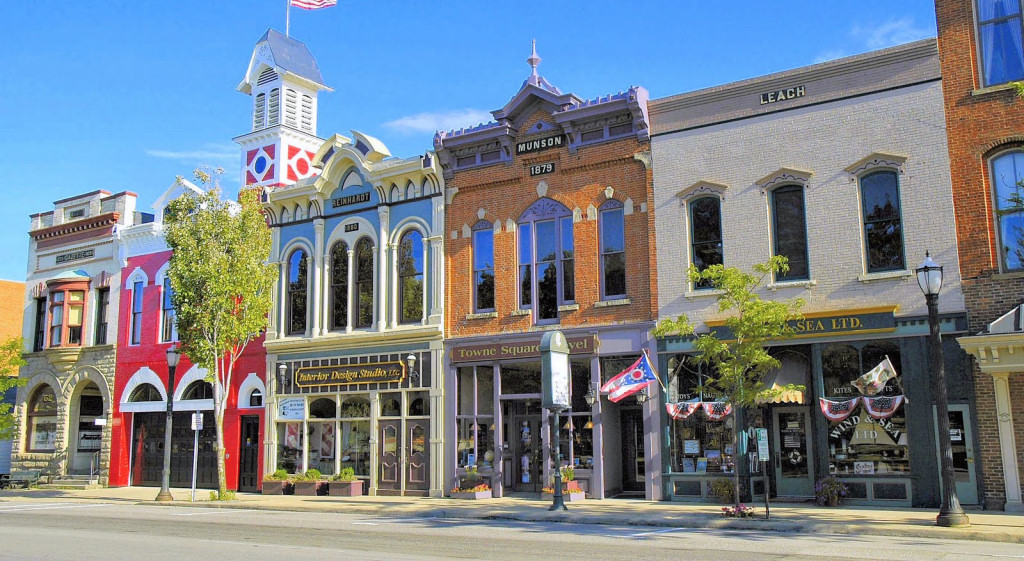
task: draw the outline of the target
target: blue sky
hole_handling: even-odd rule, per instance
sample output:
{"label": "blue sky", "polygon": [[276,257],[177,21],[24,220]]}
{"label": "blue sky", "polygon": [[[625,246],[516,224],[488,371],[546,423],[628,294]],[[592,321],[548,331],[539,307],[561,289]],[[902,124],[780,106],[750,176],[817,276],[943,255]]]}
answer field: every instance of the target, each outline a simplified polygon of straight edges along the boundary
{"label": "blue sky", "polygon": [[[381,139],[396,156],[408,157],[429,150],[434,130],[477,124],[506,103],[527,76],[531,39],[536,38],[541,74],[561,89],[587,99],[641,85],[658,98],[935,36],[934,7],[926,0],[811,2],[791,0],[718,2],[674,1],[546,1],[486,2],[479,0],[339,0],[338,7],[317,11],[292,10],[291,35],[308,44],[333,92],[321,93],[318,134],[324,138],[354,129]],[[5,22],[0,90],[0,158],[6,202],[0,206],[0,239],[5,239],[0,278],[24,280],[27,264],[29,214],[52,209],[52,201],[97,189],[138,192],[140,208],[145,211],[179,174],[188,176],[197,165],[224,166],[226,191],[238,189],[240,153],[231,139],[248,131],[250,98],[236,91],[257,40],[269,26],[284,31],[286,0],[67,1],[0,2],[0,21]]]}

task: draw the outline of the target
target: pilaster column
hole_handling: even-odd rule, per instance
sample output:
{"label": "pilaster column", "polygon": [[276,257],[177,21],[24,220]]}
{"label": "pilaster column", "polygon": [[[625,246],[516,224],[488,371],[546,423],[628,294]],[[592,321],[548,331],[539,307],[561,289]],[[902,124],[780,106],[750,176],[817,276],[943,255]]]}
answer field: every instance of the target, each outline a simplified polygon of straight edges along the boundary
{"label": "pilaster column", "polygon": [[311,333],[313,337],[320,336],[323,332],[322,326],[326,324],[326,317],[322,304],[324,292],[323,286],[324,272],[324,218],[317,218],[313,220],[314,230],[314,250],[313,255],[314,267],[311,273],[313,289],[307,300],[311,309],[312,327]]}
{"label": "pilaster column", "polygon": [[1020,512],[1024,511],[1024,504],[1022,498],[1013,423],[1012,410],[1010,403],[1009,384],[1009,373],[1000,372],[992,374],[994,380],[997,422],[1006,498],[1005,511]]}
{"label": "pilaster column", "polygon": [[386,312],[391,305],[391,299],[388,294],[387,288],[388,284],[387,280],[389,272],[387,268],[390,224],[390,207],[378,206],[379,225],[377,249],[374,263],[375,269],[374,273],[375,291],[375,313],[374,320],[378,331],[385,331],[388,316]]}
{"label": "pilaster column", "polygon": [[314,295],[316,291],[316,263],[312,255],[307,255],[306,260],[307,269],[306,304],[306,322],[304,334],[307,338],[312,336],[315,331],[314,319],[315,315],[313,303],[315,302]]}
{"label": "pilaster column", "polygon": [[[441,324],[444,302],[444,287],[445,271],[443,249],[443,239],[441,235],[428,238],[430,248],[429,257],[429,268],[425,260],[425,276],[429,283],[429,316],[426,323],[433,324]],[[425,309],[428,302],[424,302]]]}
{"label": "pilaster column", "polygon": [[376,331],[383,331],[385,326],[385,321],[382,312],[385,306],[384,289],[383,283],[380,281],[382,268],[382,249],[376,246],[372,247],[373,257],[373,279],[374,285],[373,294],[374,296],[372,310],[373,310],[371,326],[375,326]]}
{"label": "pilaster column", "polygon": [[392,273],[387,280],[386,284],[390,285],[390,294],[394,295],[391,300],[391,304],[388,308],[387,313],[389,328],[394,328],[398,323],[399,311],[399,307],[402,302],[402,297],[398,291],[402,289],[399,285],[398,250],[398,246],[389,243],[387,249],[388,261]]}
{"label": "pilaster column", "polygon": [[347,300],[347,314],[345,332],[350,334],[354,326],[353,316],[353,308],[358,299],[354,297],[355,292],[354,249],[349,248],[347,252],[348,264],[348,269],[347,292],[346,296]]}
{"label": "pilaster column", "polygon": [[277,311],[277,330],[278,338],[284,338],[287,330],[285,318],[287,311],[287,299],[288,273],[286,261],[282,261],[279,265],[279,279],[280,281],[278,293],[279,297],[279,305]]}
{"label": "pilaster column", "polygon": [[[422,249],[422,258],[421,262],[423,267],[423,281],[421,289],[421,325],[425,325],[427,321],[428,302],[432,301],[428,297],[430,290],[429,280],[432,280],[433,275],[427,273],[430,269],[428,258],[430,254],[429,248],[429,244],[423,242]],[[396,272],[397,275],[397,267]]]}

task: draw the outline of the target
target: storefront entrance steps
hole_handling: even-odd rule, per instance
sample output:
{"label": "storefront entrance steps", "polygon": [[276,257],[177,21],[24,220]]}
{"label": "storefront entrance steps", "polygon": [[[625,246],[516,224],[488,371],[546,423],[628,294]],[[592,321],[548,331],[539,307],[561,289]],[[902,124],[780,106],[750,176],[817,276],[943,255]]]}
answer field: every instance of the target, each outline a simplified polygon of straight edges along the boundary
{"label": "storefront entrance steps", "polygon": [[[479,519],[504,519],[524,521],[557,521],[569,523],[787,532],[842,535],[873,535],[986,541],[1024,544],[1024,514],[993,511],[974,511],[970,513],[971,526],[963,529],[941,528],[934,525],[937,510],[901,508],[884,509],[853,506],[827,508],[804,504],[771,504],[771,519],[728,519],[721,516],[721,504],[611,500],[589,500],[573,503],[567,512],[549,512],[550,500],[522,497],[469,501],[441,498],[363,496],[357,497],[304,497],[239,493],[235,501],[216,502],[206,501],[188,502],[190,489],[172,489],[175,502],[158,504],[176,507],[193,506],[264,510],[312,512],[341,512],[371,516]],[[123,502],[159,506],[153,500],[158,489],[151,487],[124,487],[74,491],[33,489],[0,491],[0,503],[42,501]],[[750,505],[756,507],[759,516],[763,516],[763,505]],[[210,494],[204,490],[197,498],[205,499]]]}

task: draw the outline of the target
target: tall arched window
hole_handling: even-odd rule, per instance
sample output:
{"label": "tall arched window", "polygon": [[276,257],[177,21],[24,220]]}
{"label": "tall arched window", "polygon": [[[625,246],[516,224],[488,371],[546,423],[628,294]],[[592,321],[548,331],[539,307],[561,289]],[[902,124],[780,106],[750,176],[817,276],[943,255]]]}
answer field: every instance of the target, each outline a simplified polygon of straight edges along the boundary
{"label": "tall arched window", "polygon": [[182,394],[182,400],[200,400],[213,399],[213,387],[211,383],[204,380],[196,380],[188,385]]}
{"label": "tall arched window", "polygon": [[[724,264],[720,198],[707,196],[692,200],[689,204],[691,247],[691,264],[701,271],[713,265],[720,265]],[[702,289],[711,288],[710,283],[702,282],[695,285],[694,289]]]}
{"label": "tall arched window", "polygon": [[347,327],[348,317],[348,291],[349,259],[348,255],[349,249],[346,242],[342,241],[334,245],[331,252],[331,276],[330,280],[331,314],[331,329],[342,330]]}
{"label": "tall arched window", "polygon": [[626,286],[624,212],[623,204],[611,198],[603,204],[600,210],[600,221],[601,285],[601,299],[607,299],[626,298]]}
{"label": "tall arched window", "polygon": [[495,311],[495,294],[493,226],[489,221],[478,221],[473,229],[473,257],[474,279],[474,311],[478,313]]}
{"label": "tall arched window", "polygon": [[28,437],[26,441],[26,447],[28,452],[49,452],[55,450],[55,442],[57,430],[58,412],[56,397],[52,388],[46,384],[35,390],[30,400],[27,413]]}
{"label": "tall arched window", "polygon": [[307,253],[302,249],[294,251],[289,259],[288,292],[288,334],[305,334],[307,317]]}
{"label": "tall arched window", "polygon": [[777,256],[784,256],[788,259],[789,271],[775,275],[777,281],[809,279],[804,192],[804,188],[799,185],[787,185],[771,191],[771,209],[773,240],[773,253]]}
{"label": "tall arched window", "polygon": [[399,244],[398,266],[399,282],[399,291],[398,298],[401,323],[412,323],[422,321],[424,304],[423,300],[424,270],[423,236],[418,230],[410,230],[403,235]]}
{"label": "tall arched window", "polygon": [[533,308],[536,323],[547,323],[557,321],[559,305],[575,302],[574,283],[574,261],[573,218],[570,209],[551,199],[543,198],[534,203],[519,219],[518,232],[519,238],[520,308]]}
{"label": "tall arched window", "polygon": [[995,207],[999,233],[1000,249],[1003,271],[1010,271],[1024,269],[1024,151],[1014,151],[1002,154],[991,160],[991,173],[993,190],[996,201]]}
{"label": "tall arched window", "polygon": [[895,171],[885,170],[867,174],[860,179],[867,272],[872,273],[905,269],[902,227],[901,208],[897,175]]}
{"label": "tall arched window", "polygon": [[374,259],[372,241],[364,237],[357,242],[355,252],[355,286],[356,314],[356,328],[371,327],[373,322],[374,289],[373,264]]}

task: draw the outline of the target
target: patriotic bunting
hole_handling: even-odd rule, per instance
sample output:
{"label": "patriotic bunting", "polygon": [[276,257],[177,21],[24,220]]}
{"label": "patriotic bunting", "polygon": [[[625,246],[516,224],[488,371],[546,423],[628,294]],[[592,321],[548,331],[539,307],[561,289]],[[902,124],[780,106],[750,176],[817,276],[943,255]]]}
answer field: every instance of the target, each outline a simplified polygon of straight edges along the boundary
{"label": "patriotic bunting", "polygon": [[819,402],[822,413],[832,422],[841,422],[851,415],[856,408],[861,397],[859,396],[849,400],[837,401],[831,401],[824,398],[819,398]]}
{"label": "patriotic bunting", "polygon": [[724,402],[702,402],[702,406],[706,415],[709,420],[716,421],[722,420],[732,412],[732,405]]}
{"label": "patriotic bunting", "polygon": [[307,10],[314,10],[326,8],[334,6],[337,4],[337,0],[290,0],[290,5],[299,8]]}
{"label": "patriotic bunting", "polygon": [[891,417],[904,401],[904,395],[887,397],[873,397],[875,398],[864,397],[863,400],[865,409],[868,414],[875,419],[879,420]]}
{"label": "patriotic bunting", "polygon": [[682,420],[687,418],[697,410],[701,406],[701,402],[697,401],[692,402],[685,402],[671,403],[665,404],[670,417],[677,420]]}

